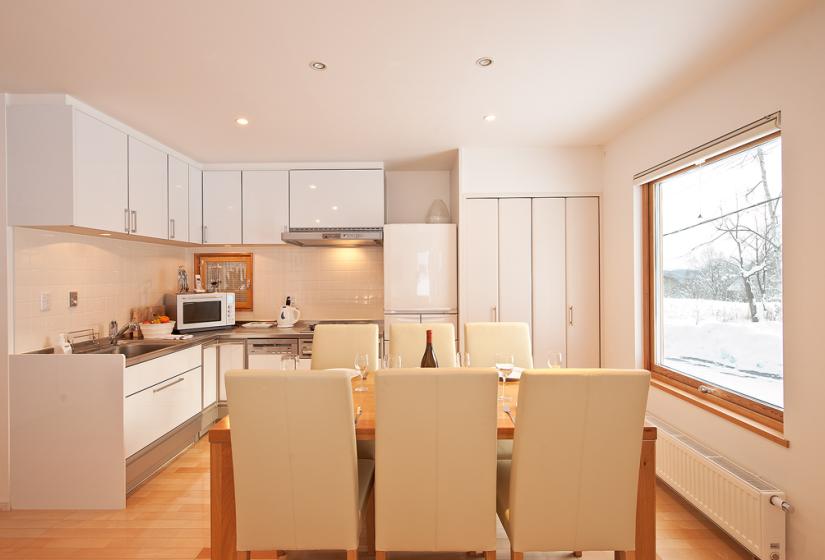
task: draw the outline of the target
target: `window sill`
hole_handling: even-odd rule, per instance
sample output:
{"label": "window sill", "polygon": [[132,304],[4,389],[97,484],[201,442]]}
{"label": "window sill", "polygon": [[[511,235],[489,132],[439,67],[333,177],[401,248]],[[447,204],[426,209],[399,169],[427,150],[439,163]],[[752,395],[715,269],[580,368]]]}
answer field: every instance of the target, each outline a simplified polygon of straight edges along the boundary
{"label": "window sill", "polygon": [[655,377],[651,381],[651,386],[713,414],[783,447],[788,448],[791,443],[784,437],[784,433],[780,430],[711,402],[672,384]]}

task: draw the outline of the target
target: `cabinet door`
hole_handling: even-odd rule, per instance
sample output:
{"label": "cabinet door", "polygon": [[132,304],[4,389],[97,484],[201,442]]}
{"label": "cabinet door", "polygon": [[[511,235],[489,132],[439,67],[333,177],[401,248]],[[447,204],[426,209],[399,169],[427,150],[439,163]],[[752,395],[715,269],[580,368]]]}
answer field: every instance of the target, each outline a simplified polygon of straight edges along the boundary
{"label": "cabinet door", "polygon": [[566,347],[566,277],[565,254],[565,198],[536,198],[532,204],[532,260],[533,282],[532,302],[533,316],[533,347],[534,363],[536,367],[544,367],[550,352],[561,352],[564,360],[567,356]]}
{"label": "cabinet door", "polygon": [[164,239],[168,239],[167,157],[165,153],[129,136],[129,208],[131,215],[131,227],[130,232],[137,235]]}
{"label": "cabinet door", "polygon": [[204,171],[203,176],[203,206],[204,236],[203,243],[212,244],[242,244],[242,204],[241,171]]}
{"label": "cabinet door", "polygon": [[217,399],[218,384],[218,369],[217,348],[217,344],[212,344],[203,347],[203,403],[202,408],[206,408],[215,403]]}
{"label": "cabinet door", "polygon": [[566,251],[568,324],[567,329],[567,367],[586,368],[596,368],[600,366],[600,315],[599,214],[598,199],[594,197],[568,198],[566,204]]}
{"label": "cabinet door", "polygon": [[288,226],[289,210],[289,175],[287,171],[244,171],[242,177],[243,209],[243,244],[283,244],[281,233]]}
{"label": "cabinet door", "polygon": [[462,217],[465,222],[464,237],[461,245],[464,252],[464,278],[462,282],[467,292],[462,313],[462,322],[479,322],[496,321],[498,316],[499,278],[499,248],[498,199],[467,199]]}
{"label": "cabinet door", "polygon": [[291,228],[379,228],[384,226],[384,177],[383,170],[298,170],[289,172],[290,208],[289,223]]}
{"label": "cabinet door", "polygon": [[189,165],[189,242],[198,244],[202,243],[203,227],[202,186],[202,171]]}
{"label": "cabinet door", "polygon": [[227,371],[245,368],[245,342],[239,342],[237,343],[222,343],[218,345],[219,349],[218,359],[219,365],[219,401],[226,401],[225,376]]}
{"label": "cabinet door", "polygon": [[79,111],[74,111],[74,138],[75,142],[74,155],[75,160],[74,225],[115,232],[128,232],[128,158],[127,135],[100,121]]}
{"label": "cabinet door", "polygon": [[297,369],[300,371],[307,371],[311,370],[311,359],[305,358],[301,358],[298,360]]}
{"label": "cabinet door", "polygon": [[531,221],[531,199],[523,198],[499,199],[499,266],[498,270],[499,280],[499,321],[508,322],[521,322],[532,325],[532,308]]}
{"label": "cabinet door", "polygon": [[168,156],[168,170],[169,184],[168,188],[169,214],[169,239],[180,241],[189,241],[189,165],[172,156]]}
{"label": "cabinet door", "polygon": [[126,398],[124,405],[124,435],[125,457],[132,455],[199,413],[201,409],[201,367],[171,377],[153,386]]}

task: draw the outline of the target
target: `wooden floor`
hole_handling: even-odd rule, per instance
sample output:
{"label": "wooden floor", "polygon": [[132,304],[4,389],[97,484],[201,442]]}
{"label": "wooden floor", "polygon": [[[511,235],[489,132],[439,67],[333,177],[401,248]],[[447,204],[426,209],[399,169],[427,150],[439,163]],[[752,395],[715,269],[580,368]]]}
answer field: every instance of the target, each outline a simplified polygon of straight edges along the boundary
{"label": "wooden floor", "polygon": [[[126,511],[24,511],[0,512],[0,560],[51,559],[71,560],[168,559],[190,560],[209,557],[209,504],[209,449],[205,438],[169,465],[165,470],[129,497]],[[657,537],[658,557],[662,560],[751,559],[750,555],[741,549],[714,526],[694,513],[665,487],[657,489]],[[289,560],[339,559],[345,557],[344,553],[305,553],[290,553]],[[498,558],[508,558],[509,544],[503,531],[499,525]],[[394,555],[389,558],[466,558],[465,554],[451,555]],[[526,554],[526,560],[534,560],[570,557],[569,553],[543,554]],[[586,559],[613,559],[612,553],[584,553]],[[252,558],[274,558],[271,553],[254,554]]]}

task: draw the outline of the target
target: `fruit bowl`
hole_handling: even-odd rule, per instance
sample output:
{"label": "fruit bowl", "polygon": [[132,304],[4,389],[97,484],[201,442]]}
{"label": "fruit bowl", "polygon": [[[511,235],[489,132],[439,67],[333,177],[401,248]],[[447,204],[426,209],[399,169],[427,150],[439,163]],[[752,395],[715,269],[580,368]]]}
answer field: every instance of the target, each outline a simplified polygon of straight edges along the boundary
{"label": "fruit bowl", "polygon": [[166,323],[144,323],[140,324],[140,328],[143,335],[144,339],[163,338],[171,334],[175,325],[175,321],[170,321]]}

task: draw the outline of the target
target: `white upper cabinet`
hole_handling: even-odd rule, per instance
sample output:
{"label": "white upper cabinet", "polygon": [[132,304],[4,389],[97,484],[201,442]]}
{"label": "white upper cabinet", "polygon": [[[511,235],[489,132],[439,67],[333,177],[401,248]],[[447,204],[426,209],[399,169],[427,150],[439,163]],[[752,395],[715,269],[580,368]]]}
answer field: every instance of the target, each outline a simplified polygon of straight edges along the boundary
{"label": "white upper cabinet", "polygon": [[460,275],[461,287],[465,292],[462,314],[462,322],[485,322],[498,320],[499,277],[499,201],[495,199],[468,199],[462,215],[465,224],[462,234],[465,240],[462,244],[464,267]]}
{"label": "white upper cabinet", "polygon": [[8,197],[10,225],[25,226],[69,226],[124,233],[127,227],[128,188],[127,183],[127,135],[95,118],[68,105],[10,105],[7,110]]}
{"label": "white upper cabinet", "polygon": [[384,170],[372,170],[294,170],[289,172],[289,228],[381,228],[384,224]]}
{"label": "white upper cabinet", "polygon": [[189,242],[198,244],[202,243],[203,227],[202,181],[202,171],[192,166],[189,166]]}
{"label": "white upper cabinet", "polygon": [[168,188],[169,220],[168,239],[178,241],[189,241],[189,165],[171,155],[168,159]]}
{"label": "white upper cabinet", "polygon": [[74,225],[102,230],[126,232],[126,213],[128,206],[128,192],[127,135],[100,121],[79,111],[74,112],[75,131],[75,216]]}
{"label": "white upper cabinet", "polygon": [[203,244],[242,244],[242,198],[241,171],[204,171],[203,176]]}
{"label": "white upper cabinet", "polygon": [[167,168],[167,154],[132,137],[129,137],[129,193],[130,233],[141,236],[168,239]]}
{"label": "white upper cabinet", "polygon": [[243,233],[242,240],[244,244],[282,244],[281,233],[288,226],[289,212],[289,173],[285,171],[244,171],[242,175],[243,210]]}

